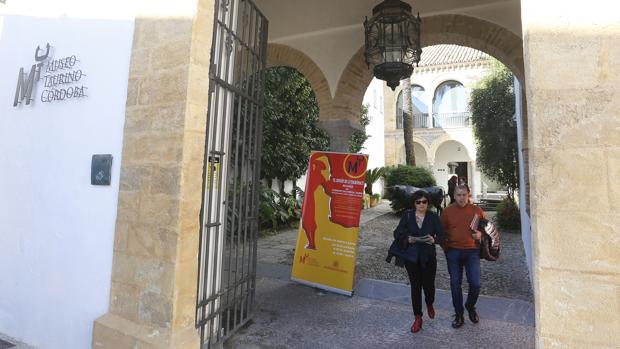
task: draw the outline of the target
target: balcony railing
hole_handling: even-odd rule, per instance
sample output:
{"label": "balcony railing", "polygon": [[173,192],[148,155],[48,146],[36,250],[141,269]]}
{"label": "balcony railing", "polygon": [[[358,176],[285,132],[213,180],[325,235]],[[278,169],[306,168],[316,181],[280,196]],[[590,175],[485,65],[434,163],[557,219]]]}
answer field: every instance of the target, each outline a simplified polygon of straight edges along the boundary
{"label": "balcony railing", "polygon": [[454,113],[433,113],[433,123],[435,128],[449,128],[470,127],[471,125],[470,112],[458,112]]}
{"label": "balcony railing", "polygon": [[[413,123],[413,127],[416,128],[428,128],[429,126],[428,117],[428,113],[420,113],[418,114],[414,114]],[[396,127],[398,129],[403,129],[404,125],[404,113],[402,113],[399,118],[398,116],[397,118]]]}

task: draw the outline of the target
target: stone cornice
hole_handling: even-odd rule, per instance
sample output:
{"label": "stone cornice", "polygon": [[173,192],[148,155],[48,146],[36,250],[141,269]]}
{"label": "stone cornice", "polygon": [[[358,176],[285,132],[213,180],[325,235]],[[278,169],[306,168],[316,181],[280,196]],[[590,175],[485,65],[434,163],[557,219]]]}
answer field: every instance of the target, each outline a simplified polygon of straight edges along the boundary
{"label": "stone cornice", "polygon": [[477,60],[479,61],[456,63],[444,64],[428,66],[416,67],[414,69],[414,73],[411,75],[414,76],[420,74],[433,73],[455,71],[466,69],[484,68],[488,68],[491,64],[492,60]]}

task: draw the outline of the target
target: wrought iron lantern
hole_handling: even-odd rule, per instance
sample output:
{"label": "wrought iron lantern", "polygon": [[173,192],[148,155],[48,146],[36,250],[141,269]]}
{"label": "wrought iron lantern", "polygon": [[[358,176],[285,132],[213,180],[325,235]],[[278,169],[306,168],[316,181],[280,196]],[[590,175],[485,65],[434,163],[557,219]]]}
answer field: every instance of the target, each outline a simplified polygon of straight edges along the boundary
{"label": "wrought iron lantern", "polygon": [[370,19],[366,18],[364,22],[365,32],[365,59],[368,67],[373,66],[374,77],[386,81],[393,91],[399,84],[400,80],[409,77],[413,72],[413,64],[418,65],[422,51],[420,45],[420,21],[419,12],[416,18],[412,14],[412,9],[410,5],[400,0],[385,0],[373,8],[373,15]]}

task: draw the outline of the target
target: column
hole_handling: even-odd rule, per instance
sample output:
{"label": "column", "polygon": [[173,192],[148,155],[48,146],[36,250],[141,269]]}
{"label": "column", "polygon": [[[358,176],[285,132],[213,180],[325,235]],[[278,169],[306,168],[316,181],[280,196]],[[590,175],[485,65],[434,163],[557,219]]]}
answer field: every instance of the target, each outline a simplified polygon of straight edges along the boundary
{"label": "column", "polygon": [[334,119],[336,120],[323,120],[318,122],[318,127],[324,130],[329,134],[330,140],[330,150],[336,152],[349,152],[349,141],[354,132],[359,130],[363,130],[363,128],[359,123],[348,120]]}
{"label": "column", "polygon": [[92,347],[97,349],[152,348],[199,348],[199,334],[195,326],[197,266],[206,117],[208,98],[208,72],[212,34],[214,5],[212,0],[182,0],[174,3],[171,13],[148,13],[136,19],[129,80],[114,251],[109,310],[94,322]]}
{"label": "column", "polygon": [[536,319],[536,343],[539,348],[577,348],[616,347],[620,341],[620,238],[620,187],[615,183],[620,172],[620,27],[616,3],[603,0],[585,2],[550,0],[521,0],[525,66],[525,85],[527,101],[533,260]]}
{"label": "column", "polygon": [[472,161],[470,162],[471,166],[471,181],[472,185],[471,189],[472,199],[475,201],[479,200],[478,199],[480,193],[481,195],[481,177],[479,169],[477,167],[476,161]]}

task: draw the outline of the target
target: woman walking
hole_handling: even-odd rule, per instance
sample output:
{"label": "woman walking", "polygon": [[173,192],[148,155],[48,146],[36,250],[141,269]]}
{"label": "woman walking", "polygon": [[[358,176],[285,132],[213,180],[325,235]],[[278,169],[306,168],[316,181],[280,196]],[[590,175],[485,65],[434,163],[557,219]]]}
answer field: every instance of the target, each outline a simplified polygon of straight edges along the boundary
{"label": "woman walking", "polygon": [[412,305],[415,319],[410,331],[416,334],[422,327],[422,288],[424,292],[428,315],[432,320],[436,314],[433,306],[435,295],[435,278],[437,265],[435,244],[442,244],[444,235],[439,218],[435,213],[427,211],[430,198],[427,192],[419,190],[412,195],[415,208],[404,213],[394,233],[396,239],[403,242],[406,236],[408,244],[404,258],[406,268],[410,282]]}

